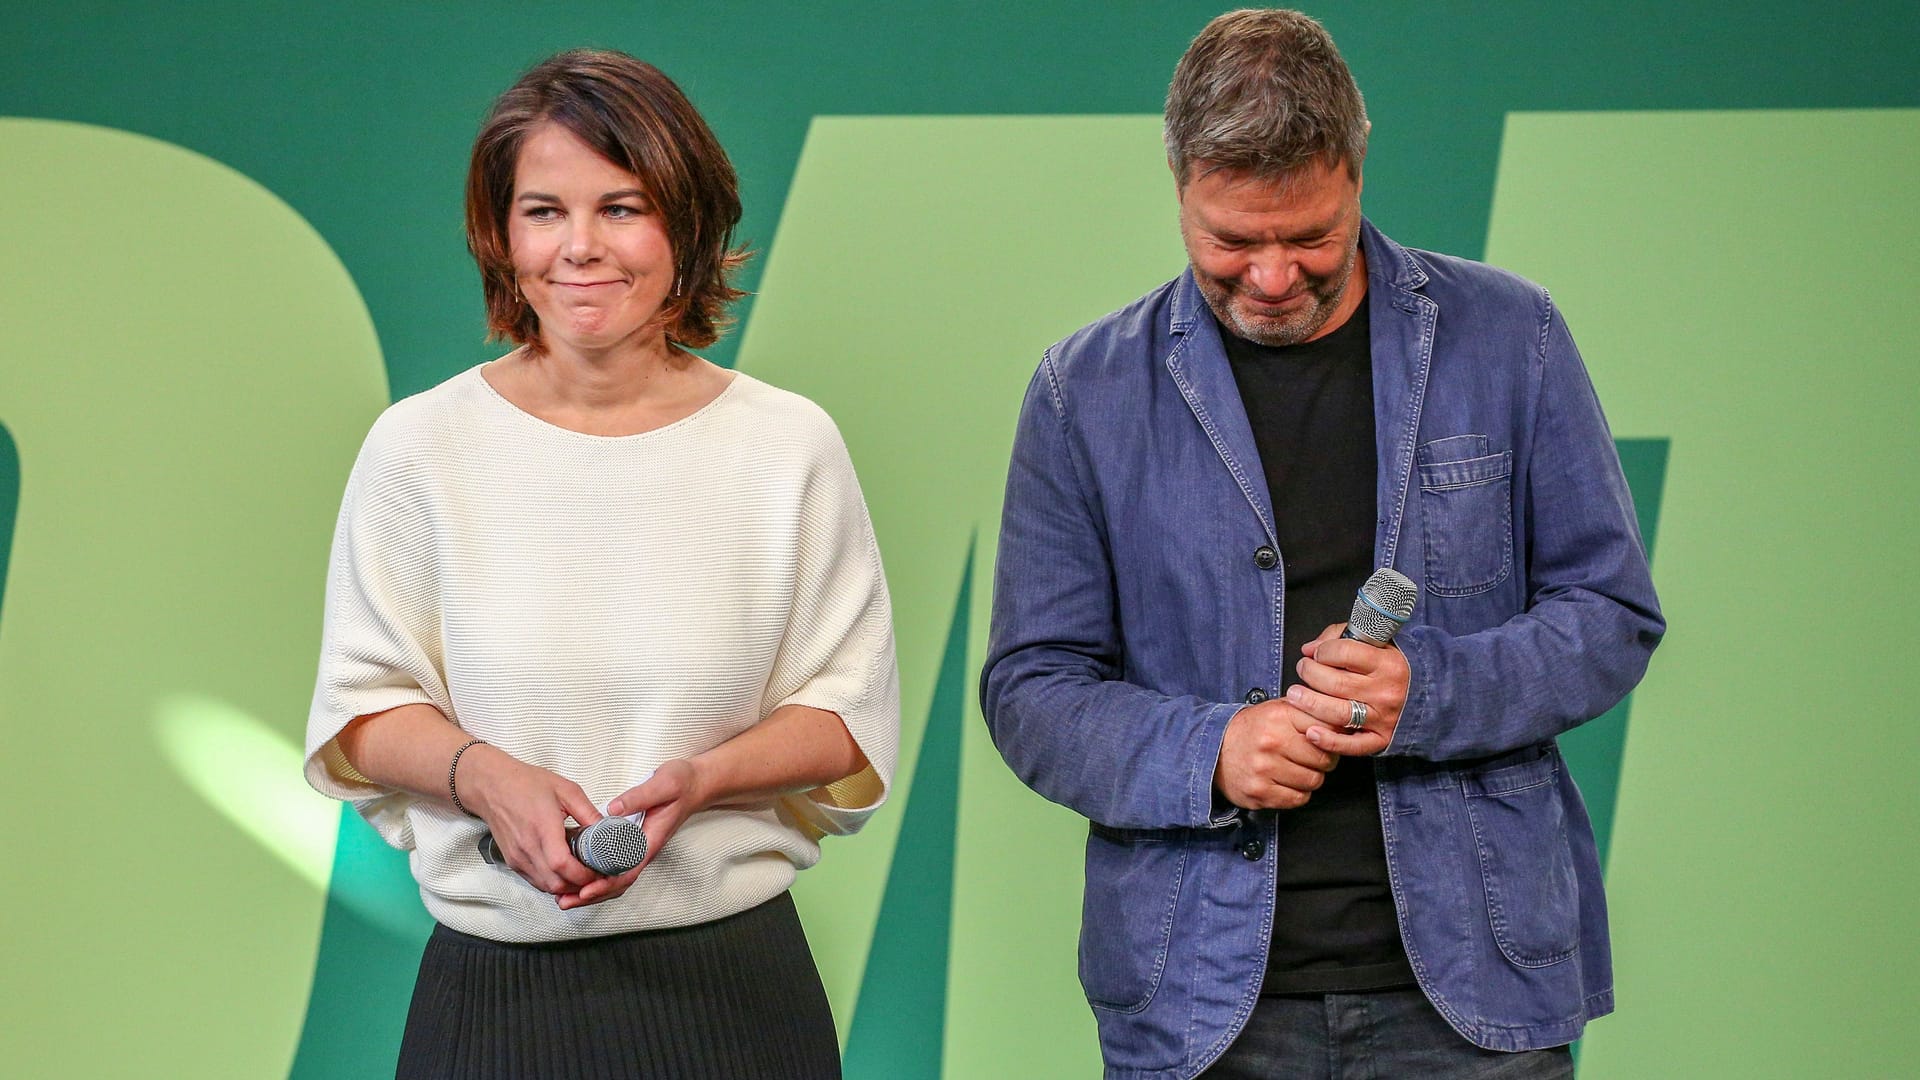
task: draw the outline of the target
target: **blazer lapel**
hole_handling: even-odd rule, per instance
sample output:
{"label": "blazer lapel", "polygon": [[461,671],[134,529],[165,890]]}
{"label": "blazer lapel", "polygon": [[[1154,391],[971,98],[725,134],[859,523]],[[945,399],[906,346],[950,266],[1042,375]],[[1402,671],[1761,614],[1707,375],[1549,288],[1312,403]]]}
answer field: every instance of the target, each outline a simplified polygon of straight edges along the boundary
{"label": "blazer lapel", "polygon": [[1165,364],[1178,389],[1258,517],[1270,544],[1278,546],[1270,495],[1247,415],[1214,318],[1205,306],[1189,267],[1174,290],[1170,311],[1172,345]]}
{"label": "blazer lapel", "polygon": [[1438,304],[1417,290],[1426,284],[1427,274],[1405,249],[1394,243],[1371,224],[1363,221],[1363,244],[1367,259],[1372,305],[1370,310],[1372,375],[1375,403],[1376,443],[1379,465],[1377,484],[1378,528],[1376,534],[1376,565],[1394,567],[1410,494],[1415,451],[1438,318]]}

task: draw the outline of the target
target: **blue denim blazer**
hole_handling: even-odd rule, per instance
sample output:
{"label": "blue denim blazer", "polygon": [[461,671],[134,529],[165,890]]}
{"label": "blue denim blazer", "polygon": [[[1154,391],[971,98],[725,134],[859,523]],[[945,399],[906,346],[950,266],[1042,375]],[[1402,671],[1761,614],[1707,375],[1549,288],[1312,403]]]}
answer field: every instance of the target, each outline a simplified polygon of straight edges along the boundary
{"label": "blue denim blazer", "polygon": [[[1566,326],[1543,288],[1483,264],[1399,247],[1367,222],[1362,237],[1368,265],[1378,461],[1376,557],[1422,584],[1421,602],[1397,641],[1412,669],[1409,699],[1388,749],[1374,759],[1389,874],[1404,943],[1419,984],[1452,1026],[1481,1047],[1513,1051],[1568,1043],[1613,1003],[1606,915],[1593,831],[1554,737],[1615,705],[1638,681],[1664,629],[1625,481],[1601,409]],[[1079,967],[1111,1078],[1189,1078],[1217,1058],[1241,1029],[1259,994],[1275,905],[1275,845],[1236,845],[1238,822],[1211,787],[1225,725],[1251,691],[1282,682],[1283,568],[1256,565],[1255,549],[1277,544],[1275,513],[1314,513],[1313,506],[1272,507],[1254,441],[1215,323],[1188,273],[1050,348],[1031,382],[1019,421],[1005,497],[982,706],[996,746],[1024,783],[1090,819]]]}

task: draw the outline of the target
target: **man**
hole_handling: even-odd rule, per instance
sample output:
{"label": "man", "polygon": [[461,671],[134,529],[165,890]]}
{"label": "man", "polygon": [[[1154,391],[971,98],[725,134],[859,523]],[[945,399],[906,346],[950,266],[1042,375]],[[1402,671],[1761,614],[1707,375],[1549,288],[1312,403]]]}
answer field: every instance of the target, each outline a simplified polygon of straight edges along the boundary
{"label": "man", "polygon": [[[1593,833],[1553,739],[1618,702],[1640,678],[1664,628],[1611,437],[1568,331],[1545,290],[1491,267],[1397,246],[1359,212],[1368,123],[1349,71],[1322,27],[1294,11],[1238,11],[1213,20],[1179,62],[1167,100],[1166,138],[1190,268],[1177,279],[1049,349],[1024,401],[1006,494],[982,706],[999,749],[1025,783],[1090,819],[1080,966],[1110,1077],[1384,1076],[1571,1076],[1567,1044],[1613,1004],[1605,911]],[[1355,592],[1376,566],[1393,566],[1422,586],[1415,615],[1388,648],[1338,638]]]}

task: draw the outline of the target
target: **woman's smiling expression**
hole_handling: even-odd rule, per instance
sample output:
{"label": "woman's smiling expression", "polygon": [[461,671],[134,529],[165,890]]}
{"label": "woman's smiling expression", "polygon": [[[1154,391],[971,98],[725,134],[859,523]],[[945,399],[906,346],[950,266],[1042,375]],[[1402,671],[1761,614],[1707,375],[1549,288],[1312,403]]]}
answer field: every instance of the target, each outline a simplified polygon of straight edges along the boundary
{"label": "woman's smiling expression", "polygon": [[659,310],[675,285],[675,262],[665,226],[638,177],[603,157],[567,129],[550,121],[533,129],[524,141],[516,164],[513,201],[508,222],[509,250],[519,289],[540,320],[539,337],[548,352],[603,353],[630,344],[645,347],[665,338]]}

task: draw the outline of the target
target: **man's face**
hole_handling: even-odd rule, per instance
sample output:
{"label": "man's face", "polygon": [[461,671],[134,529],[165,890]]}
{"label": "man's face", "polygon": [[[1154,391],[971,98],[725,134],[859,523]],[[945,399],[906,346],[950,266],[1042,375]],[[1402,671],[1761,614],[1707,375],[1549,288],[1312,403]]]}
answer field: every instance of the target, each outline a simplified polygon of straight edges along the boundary
{"label": "man's face", "polygon": [[[1181,233],[1200,291],[1218,318],[1238,336],[1268,346],[1294,345],[1323,336],[1344,323],[1364,297],[1365,267],[1359,252],[1361,180],[1344,165],[1330,167],[1317,161],[1276,180],[1241,171],[1223,169],[1203,173],[1204,162],[1189,166],[1193,177],[1180,192]],[[1359,285],[1352,287],[1356,266],[1360,272]]]}

